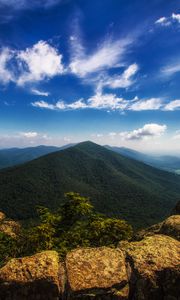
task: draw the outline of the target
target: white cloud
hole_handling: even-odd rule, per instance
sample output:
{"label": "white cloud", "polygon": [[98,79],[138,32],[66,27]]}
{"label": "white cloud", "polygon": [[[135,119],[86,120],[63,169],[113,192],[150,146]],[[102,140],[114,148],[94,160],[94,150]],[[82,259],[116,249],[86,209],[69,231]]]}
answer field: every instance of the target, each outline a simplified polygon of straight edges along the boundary
{"label": "white cloud", "polygon": [[62,61],[62,55],[58,53],[57,49],[49,45],[46,41],[40,41],[31,48],[28,48],[25,50],[20,51],[17,55],[18,62],[21,69],[21,74],[17,81],[18,85],[23,85],[28,82],[32,82],[41,81],[41,80],[51,78],[59,74],[62,74],[64,70],[63,68]]}
{"label": "white cloud", "polygon": [[180,100],[174,100],[170,102],[164,106],[164,110],[169,111],[179,110],[180,108]]}
{"label": "white cloud", "polygon": [[180,23],[180,14],[177,14],[173,13],[172,15],[172,19],[173,19]]}
{"label": "white cloud", "polygon": [[21,131],[20,136],[27,138],[33,138],[38,136],[38,134],[39,133],[35,132],[29,131],[31,132],[22,132]]}
{"label": "white cloud", "polygon": [[116,96],[116,95],[111,93],[107,93],[103,94],[102,92],[97,92],[96,94],[90,97],[86,100],[82,99],[80,99],[71,103],[66,103],[66,102],[62,100],[58,101],[54,104],[41,100],[42,101],[36,101],[31,103],[32,106],[46,109],[55,110],[67,110],[90,109],[95,109],[114,110],[118,110],[123,111],[128,110],[137,111],[152,110],[156,110],[160,109],[163,110],[164,108],[163,100],[160,98],[154,98],[139,100],[137,96],[133,99],[129,100],[127,100],[121,97]]}
{"label": "white cloud", "polygon": [[36,89],[32,89],[31,92],[35,95],[48,97],[50,94],[49,92],[41,91]]}
{"label": "white cloud", "polygon": [[163,26],[168,26],[173,24],[174,23],[178,23],[176,22],[180,23],[180,14],[171,13],[173,14],[169,17],[164,17],[164,16],[159,18],[159,19],[155,21],[155,25],[156,24]]}
{"label": "white cloud", "polygon": [[179,72],[180,72],[180,61],[179,57],[176,61],[176,62],[173,63],[168,65],[163,68],[162,67],[161,73],[162,75],[167,76],[171,76]]}
{"label": "white cloud", "polygon": [[171,21],[170,23],[169,18],[163,17],[159,18],[155,23],[155,24],[159,24],[163,26],[167,26],[171,25]]}
{"label": "white cloud", "polygon": [[166,125],[162,125],[151,123],[149,124],[145,124],[142,128],[136,129],[132,131],[122,132],[119,134],[122,139],[125,140],[139,140],[152,138],[157,137],[161,137],[159,136],[163,135],[167,128],[167,126]]}
{"label": "white cloud", "polygon": [[12,57],[13,56],[11,51],[7,48],[3,48],[0,53],[0,83],[4,84],[9,83],[9,82],[14,80],[12,72],[8,69],[8,66],[7,66]]}
{"label": "white cloud", "polygon": [[59,101],[55,104],[50,104],[44,101],[36,101],[30,104],[35,107],[50,109],[53,110],[73,110],[89,108],[94,109],[109,109],[114,110],[118,109],[122,110],[126,108],[127,104],[127,101],[122,98],[120,98],[113,94],[104,94],[98,93],[86,100],[80,99],[74,102],[70,103],[66,103],[63,101]]}
{"label": "white cloud", "polygon": [[123,63],[124,55],[127,48],[133,41],[129,39],[123,39],[118,41],[114,41],[107,40],[102,44],[91,54],[87,54],[81,42],[78,37],[73,37],[69,40],[71,40],[71,48],[72,58],[69,67],[72,73],[73,73],[80,77],[84,77],[91,73],[92,73],[115,67],[118,65]]}
{"label": "white cloud", "polygon": [[110,77],[109,77],[103,81],[102,82],[102,86],[108,86],[114,89],[115,88],[126,88],[132,85],[134,82],[132,78],[137,72],[139,68],[137,64],[135,63],[133,64],[131,64],[121,75],[117,75]]}
{"label": "white cloud", "polygon": [[137,111],[150,110],[157,110],[161,108],[163,104],[162,99],[160,98],[149,98],[151,99],[137,101],[134,103],[130,105],[129,110]]}

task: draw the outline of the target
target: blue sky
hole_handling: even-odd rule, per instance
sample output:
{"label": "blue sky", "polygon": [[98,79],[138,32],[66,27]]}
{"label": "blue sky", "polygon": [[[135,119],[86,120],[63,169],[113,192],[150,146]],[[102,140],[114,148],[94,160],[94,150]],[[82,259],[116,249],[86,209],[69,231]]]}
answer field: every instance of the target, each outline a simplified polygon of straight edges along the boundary
{"label": "blue sky", "polygon": [[175,153],[180,153],[180,91],[179,87],[180,77],[180,8],[177,1],[161,0],[146,1],[142,0],[46,0],[28,1],[24,0],[0,0],[0,148],[17,146],[22,147],[42,144],[51,145],[60,145],[88,140],[94,141],[100,144],[108,144],[133,148],[144,151]]}

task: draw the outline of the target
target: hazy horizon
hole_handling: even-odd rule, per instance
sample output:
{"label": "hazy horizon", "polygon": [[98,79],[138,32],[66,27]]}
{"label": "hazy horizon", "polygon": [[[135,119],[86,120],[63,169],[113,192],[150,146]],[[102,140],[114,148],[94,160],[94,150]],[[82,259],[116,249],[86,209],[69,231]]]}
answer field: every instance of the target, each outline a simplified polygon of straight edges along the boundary
{"label": "hazy horizon", "polygon": [[180,153],[180,91],[179,87],[180,73],[180,41],[179,37],[180,29],[180,17],[178,1],[154,0],[147,3],[143,0],[103,0],[93,1],[73,0],[17,1],[13,0],[9,1],[0,0],[0,148],[36,146],[42,144],[60,146],[70,143],[76,143],[87,140],[91,140],[102,145],[106,144],[121,147],[123,146],[143,152],[154,153]]}

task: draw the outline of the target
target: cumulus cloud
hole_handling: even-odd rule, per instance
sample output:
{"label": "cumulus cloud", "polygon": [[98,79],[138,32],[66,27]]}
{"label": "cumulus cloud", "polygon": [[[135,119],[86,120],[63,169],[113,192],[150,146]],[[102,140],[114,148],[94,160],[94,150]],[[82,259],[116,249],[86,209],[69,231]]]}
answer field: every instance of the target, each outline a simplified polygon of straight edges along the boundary
{"label": "cumulus cloud", "polygon": [[[25,50],[21,51],[17,54],[17,58],[21,69],[22,71],[20,76],[17,81],[18,84],[21,85],[25,84],[27,82],[31,82],[42,81],[40,80],[51,78],[59,74],[63,74],[62,56],[63,55],[59,54],[57,49],[49,45],[46,41],[40,41],[32,47]],[[27,71],[24,70],[29,70]]]}
{"label": "cumulus cloud", "polygon": [[167,128],[167,126],[165,125],[163,125],[151,123],[149,124],[145,124],[142,128],[136,129],[132,131],[122,132],[119,134],[122,139],[127,140],[139,140],[152,138],[161,136],[162,135],[163,135]]}
{"label": "cumulus cloud", "polygon": [[[55,76],[60,75],[64,72],[64,68],[62,62],[62,56],[55,47],[52,46],[45,41],[39,41],[34,45],[24,50],[17,51],[7,48],[3,48],[0,53],[0,84],[14,82],[18,85],[22,86],[28,83],[33,83],[41,81],[45,79],[49,79]],[[34,89],[35,93],[38,93],[36,89]]]}
{"label": "cumulus cloud", "polygon": [[71,51],[72,57],[70,62],[69,67],[72,73],[82,78],[86,76],[91,73],[93,73],[111,68],[117,67],[117,65],[124,64],[123,60],[124,58],[125,52],[127,48],[132,42],[132,40],[128,38],[116,41],[106,40],[104,43],[100,44],[98,48],[92,54],[87,54],[87,52],[83,46],[80,40],[77,36],[71,36]]}

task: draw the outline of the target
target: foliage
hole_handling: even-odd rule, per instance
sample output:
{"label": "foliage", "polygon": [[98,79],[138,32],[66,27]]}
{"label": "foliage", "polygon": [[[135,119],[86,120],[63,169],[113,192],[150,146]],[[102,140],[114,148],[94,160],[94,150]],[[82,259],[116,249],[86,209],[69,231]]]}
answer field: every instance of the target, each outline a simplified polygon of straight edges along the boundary
{"label": "foliage", "polygon": [[67,201],[62,205],[56,213],[49,212],[49,209],[39,206],[38,211],[40,219],[40,223],[36,226],[25,230],[23,234],[24,238],[21,237],[21,246],[23,255],[27,255],[44,250],[57,250],[62,257],[70,250],[78,247],[97,246],[116,246],[120,240],[132,238],[132,228],[125,221],[112,218],[108,218],[95,212],[93,207],[88,198],[80,196],[78,193],[71,192],[66,194]]}
{"label": "foliage", "polygon": [[0,268],[4,262],[5,263],[8,259],[17,255],[17,241],[11,237],[6,234],[2,232],[0,232]]}

